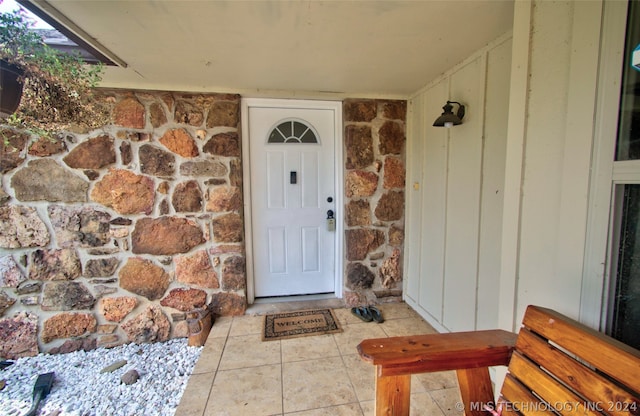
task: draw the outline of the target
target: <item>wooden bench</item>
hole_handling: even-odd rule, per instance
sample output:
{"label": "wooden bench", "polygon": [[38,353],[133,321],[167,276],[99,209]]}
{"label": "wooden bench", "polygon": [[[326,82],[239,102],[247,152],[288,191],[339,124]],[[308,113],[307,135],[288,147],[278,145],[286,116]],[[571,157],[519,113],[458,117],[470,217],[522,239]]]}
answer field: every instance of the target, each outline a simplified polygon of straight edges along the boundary
{"label": "wooden bench", "polygon": [[522,327],[518,335],[506,331],[496,330],[422,335],[363,340],[357,347],[362,359],[375,365],[376,381],[376,416],[409,416],[409,408],[411,375],[417,373],[456,370],[465,415],[484,416],[491,414],[484,406],[496,408],[488,366],[508,365],[508,372],[503,384],[497,406],[503,415],[640,415],[640,352],[622,343],[551,310],[529,305],[525,314]]}

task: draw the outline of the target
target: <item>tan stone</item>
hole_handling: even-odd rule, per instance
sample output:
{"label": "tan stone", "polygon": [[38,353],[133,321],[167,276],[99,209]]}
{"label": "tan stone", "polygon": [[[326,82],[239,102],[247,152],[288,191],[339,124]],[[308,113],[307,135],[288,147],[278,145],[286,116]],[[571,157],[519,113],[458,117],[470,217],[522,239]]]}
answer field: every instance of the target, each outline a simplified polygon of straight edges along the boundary
{"label": "tan stone", "polygon": [[396,248],[393,252],[390,258],[386,259],[381,266],[379,271],[380,277],[382,281],[382,286],[386,288],[393,288],[398,281],[399,283],[402,279],[402,268],[400,262],[400,250]]}
{"label": "tan stone", "polygon": [[231,102],[223,101],[215,101],[210,108],[207,119],[207,128],[211,128],[220,126],[237,127],[239,122],[239,105],[238,101]]}
{"label": "tan stone", "polygon": [[179,282],[206,288],[216,289],[220,287],[218,277],[205,250],[200,250],[189,256],[176,256],[174,259],[176,266],[176,277]]}
{"label": "tan stone", "polygon": [[29,274],[29,278],[34,280],[58,281],[63,280],[72,280],[81,276],[82,272],[82,267],[78,252],[74,249],[47,250],[39,249],[33,252],[31,257],[32,263]]}
{"label": "tan stone", "polygon": [[150,121],[153,127],[157,128],[167,123],[167,118],[164,109],[160,103],[155,102],[151,104],[149,109],[150,115]]}
{"label": "tan stone", "polygon": [[382,107],[382,116],[387,119],[406,121],[406,108],[407,102],[404,100],[389,100],[381,103]]}
{"label": "tan stone", "polygon": [[169,150],[185,158],[190,158],[198,156],[199,152],[196,143],[190,134],[185,129],[173,129],[168,131],[158,140]]}
{"label": "tan stone", "polygon": [[128,97],[117,103],[113,111],[114,124],[128,128],[141,129],[145,127],[145,108],[136,98]]}
{"label": "tan stone", "polygon": [[145,297],[150,300],[154,300],[162,297],[169,286],[170,278],[163,268],[157,266],[149,260],[138,258],[130,258],[119,272],[120,283],[120,287],[131,292]]}
{"label": "tan stone", "polygon": [[75,337],[82,335],[87,332],[91,333],[95,332],[97,323],[95,318],[92,314],[76,313],[61,313],[63,314],[56,315],[48,319],[44,322],[43,330],[41,336],[44,343],[47,343],[55,339]]}
{"label": "tan stone", "polygon": [[41,201],[56,202],[60,201],[69,203],[76,202],[86,202],[89,183],[81,177],[74,174],[68,169],[61,166],[53,159],[47,158],[30,160],[27,166],[20,169],[11,177],[11,185],[15,193],[16,199],[20,201]]}
{"label": "tan stone", "polygon": [[346,207],[346,222],[348,227],[371,225],[371,208],[369,202],[364,200],[356,200],[354,201],[349,201]]}
{"label": "tan stone", "polygon": [[215,212],[236,211],[240,210],[242,206],[242,196],[239,188],[235,187],[216,187],[209,190],[208,199],[206,207],[207,211]]}
{"label": "tan stone", "polygon": [[9,129],[2,129],[0,132],[0,136],[2,139],[0,142],[0,174],[9,172],[17,167],[24,162],[25,159],[23,151],[28,141],[28,136],[24,133],[19,133]]}
{"label": "tan stone", "polygon": [[383,185],[385,189],[400,188],[405,188],[405,167],[403,162],[401,159],[394,157],[387,157],[384,164],[384,176]]}
{"label": "tan stone", "polygon": [[356,170],[347,172],[345,191],[347,197],[350,198],[366,197],[371,196],[375,193],[378,185],[378,175],[375,173],[366,171]]}
{"label": "tan stone", "polygon": [[192,180],[186,182],[180,183],[177,185],[173,193],[172,200],[172,204],[176,212],[200,212],[203,204],[203,197],[197,181]]}
{"label": "tan stone", "polygon": [[103,298],[100,303],[100,313],[104,316],[106,320],[113,322],[120,322],[136,307],[138,302],[136,298],[132,297],[116,297],[112,298]]}
{"label": "tan stone", "polygon": [[136,225],[131,237],[132,245],[132,252],[138,254],[143,253],[157,255],[169,255],[188,252],[194,247],[205,242],[201,228],[194,222],[184,218],[170,217],[162,217],[158,218],[143,218],[137,221]]}
{"label": "tan stone", "polygon": [[37,334],[38,318],[35,314],[28,312],[19,312],[11,318],[5,318],[0,320],[0,356],[4,359],[15,359],[23,357],[27,357],[36,356],[39,351]]}
{"label": "tan stone", "polygon": [[0,207],[0,248],[44,247],[50,242],[50,236],[47,227],[33,207],[10,205],[12,206]]}
{"label": "tan stone", "polygon": [[196,105],[184,100],[177,100],[175,108],[174,121],[178,123],[187,124],[198,127],[202,125],[204,120],[204,115],[202,109]]}
{"label": "tan stone", "polygon": [[153,208],[154,200],[154,184],[152,179],[142,175],[138,175],[130,171],[121,169],[112,169],[103,179],[97,182],[91,194],[91,199],[96,202],[112,208],[121,214],[135,214],[139,213],[150,214]]}
{"label": "tan stone", "polygon": [[397,246],[402,246],[404,241],[404,229],[399,228],[394,226],[392,226],[389,230],[389,245],[399,247]]}
{"label": "tan stone", "polygon": [[160,342],[168,340],[171,325],[168,319],[164,314],[159,306],[155,305],[149,305],[145,310],[135,317],[122,324],[122,328],[131,342],[140,343]]}
{"label": "tan stone", "polygon": [[232,256],[224,260],[222,271],[222,290],[237,290],[244,289],[246,285],[245,260],[244,257],[236,256]]}
{"label": "tan stone", "polygon": [[232,157],[241,157],[240,144],[240,138],[237,132],[229,132],[227,133],[222,133],[214,135],[203,147],[203,151],[212,155]]}

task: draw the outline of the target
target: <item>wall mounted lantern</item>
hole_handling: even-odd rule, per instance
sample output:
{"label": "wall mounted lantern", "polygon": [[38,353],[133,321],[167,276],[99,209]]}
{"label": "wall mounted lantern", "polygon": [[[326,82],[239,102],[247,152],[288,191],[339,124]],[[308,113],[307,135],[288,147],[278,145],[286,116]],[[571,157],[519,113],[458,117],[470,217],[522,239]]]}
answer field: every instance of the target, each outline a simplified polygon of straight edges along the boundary
{"label": "wall mounted lantern", "polygon": [[[440,127],[445,127],[449,128],[453,126],[462,124],[462,120],[465,114],[465,106],[458,102],[454,101],[448,101],[443,108],[443,113],[437,118],[433,124],[433,126]],[[455,115],[452,111],[453,107],[452,104],[458,104],[458,109]]]}

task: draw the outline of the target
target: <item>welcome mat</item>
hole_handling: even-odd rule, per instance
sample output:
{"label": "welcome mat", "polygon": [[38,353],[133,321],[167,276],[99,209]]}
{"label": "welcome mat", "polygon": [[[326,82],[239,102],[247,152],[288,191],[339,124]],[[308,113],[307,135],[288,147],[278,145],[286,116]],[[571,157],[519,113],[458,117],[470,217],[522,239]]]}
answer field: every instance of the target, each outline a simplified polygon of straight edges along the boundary
{"label": "welcome mat", "polygon": [[331,309],[319,309],[315,310],[310,310],[270,314],[265,316],[262,338],[263,341],[278,340],[298,337],[342,332],[343,331],[336,317]]}

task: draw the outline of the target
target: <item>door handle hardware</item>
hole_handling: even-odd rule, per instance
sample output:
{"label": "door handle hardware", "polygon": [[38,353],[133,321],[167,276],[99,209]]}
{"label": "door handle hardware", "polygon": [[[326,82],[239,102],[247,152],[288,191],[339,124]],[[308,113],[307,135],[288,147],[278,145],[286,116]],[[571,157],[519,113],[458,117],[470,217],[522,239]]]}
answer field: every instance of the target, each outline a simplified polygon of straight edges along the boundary
{"label": "door handle hardware", "polygon": [[290,174],[290,184],[296,184],[297,182],[297,172],[295,171],[291,171]]}

